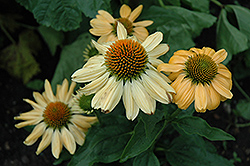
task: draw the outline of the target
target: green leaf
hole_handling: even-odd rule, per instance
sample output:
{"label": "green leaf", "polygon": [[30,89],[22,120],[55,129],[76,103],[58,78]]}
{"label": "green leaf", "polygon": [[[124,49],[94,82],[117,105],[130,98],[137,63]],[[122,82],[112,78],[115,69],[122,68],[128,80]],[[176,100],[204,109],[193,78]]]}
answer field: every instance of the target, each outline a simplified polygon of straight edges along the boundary
{"label": "green leaf", "polygon": [[248,38],[249,41],[250,39],[250,27],[249,29],[250,22],[249,17],[250,19],[250,10],[244,7],[236,5],[227,5],[227,8],[231,8],[234,12],[237,19],[238,24],[240,32],[241,32],[247,36]]}
{"label": "green leaf", "polygon": [[0,52],[0,67],[6,70],[12,76],[22,80],[25,85],[32,77],[40,72],[40,68],[34,57],[38,53],[41,48],[41,44],[39,38],[34,31],[28,30],[30,31],[25,31],[20,34],[18,43],[14,43],[11,45],[7,47]]}
{"label": "green leaf", "polygon": [[98,10],[102,10],[100,9],[107,11],[111,14],[112,14],[112,12],[110,4],[111,4],[110,1],[112,0],[76,0],[78,4],[79,9],[85,14],[85,16],[92,18],[96,16]]}
{"label": "green leaf", "polygon": [[58,160],[57,158],[53,163],[53,165],[58,165],[65,161],[69,160],[73,157],[72,156],[67,150],[63,149],[61,153],[60,152],[60,156]]}
{"label": "green leaf", "polygon": [[90,42],[90,41],[92,37],[89,33],[82,33],[76,40],[76,41],[71,44],[64,47],[63,48],[61,54],[61,56],[55,71],[52,81],[52,87],[56,88],[56,84],[60,84],[64,78],[67,78],[69,81],[71,78],[72,73],[83,66],[84,60],[83,55],[83,51]]}
{"label": "green leaf", "polygon": [[31,89],[33,90],[37,90],[38,91],[42,90],[42,89],[44,86],[44,81],[39,79],[34,79],[36,80],[33,80],[27,83],[26,86]]}
{"label": "green leaf", "polygon": [[160,166],[160,163],[158,159],[155,155],[152,150],[148,150],[135,157],[134,161],[133,162],[133,166]]}
{"label": "green leaf", "polygon": [[[73,30],[79,28],[80,23],[82,20],[82,15],[76,3],[76,0],[56,0],[50,1],[52,0],[31,0],[33,1],[27,0],[15,0],[31,12],[33,13],[34,17],[37,21],[38,23],[48,27],[50,27],[50,26],[56,30],[60,30],[67,31]],[[84,5],[88,6],[87,4]]]}
{"label": "green leaf", "polygon": [[[142,16],[146,19],[154,20],[154,23],[149,28],[153,30],[158,30],[164,32],[164,42],[167,42],[170,46],[170,50],[168,55],[172,55],[173,52],[179,49],[187,49],[195,45],[192,38],[199,36],[202,30],[211,26],[215,23],[216,17],[212,16],[212,15],[195,11],[191,11],[181,7],[172,6],[168,6],[165,8],[154,6],[148,8],[147,15]],[[163,59],[166,60],[168,59]]]}
{"label": "green leaf", "polygon": [[217,47],[218,49],[225,48],[228,53],[229,53],[226,59],[223,63],[226,64],[232,59],[232,55],[239,53],[248,49],[248,40],[245,34],[244,34],[237,29],[237,28],[230,24],[228,20],[227,19],[227,14],[225,9],[222,9],[221,11],[217,25]]}
{"label": "green leaf", "polygon": [[245,119],[250,120],[250,102],[246,100],[239,100],[239,101],[236,106],[236,110],[240,116],[241,116]]}
{"label": "green leaf", "polygon": [[231,140],[235,140],[235,138],[229,134],[220,129],[213,127],[210,126],[206,121],[201,118],[197,117],[190,116],[188,117],[184,117],[177,120],[172,123],[176,123],[179,128],[183,130],[186,134],[196,134],[205,137],[210,140],[213,141]]}
{"label": "green leaf", "polygon": [[209,13],[209,2],[211,1],[207,0],[182,0],[183,3],[187,5],[194,10],[202,12]]}
{"label": "green leaf", "polygon": [[172,166],[225,166],[233,166],[233,164],[226,159],[216,153],[216,149],[212,144],[207,141],[205,141],[200,137],[196,135],[182,135],[173,140],[170,146],[165,152],[167,160]]}
{"label": "green leaf", "polygon": [[130,122],[123,116],[124,117],[117,117],[116,122],[119,121],[119,123],[109,124],[111,125],[104,126],[100,124],[95,125],[90,128],[87,134],[85,142],[83,146],[79,148],[72,158],[68,165],[71,166],[91,165],[98,162],[109,163],[118,160],[120,157],[124,148],[128,141],[131,135],[132,126]]}
{"label": "green leaf", "polygon": [[134,157],[147,150],[153,144],[156,139],[161,133],[165,127],[167,123],[167,121],[161,121],[156,124],[150,135],[146,135],[146,133],[143,121],[141,120],[139,120],[139,121],[135,127],[133,133],[133,134],[123,151],[120,162],[124,162],[128,159]]}
{"label": "green leaf", "polygon": [[41,35],[49,48],[50,51],[52,55],[56,55],[55,54],[57,47],[58,46],[59,46],[63,43],[64,35],[61,31],[57,31],[51,28],[48,28],[44,26],[40,26],[39,28],[38,26],[38,30]]}

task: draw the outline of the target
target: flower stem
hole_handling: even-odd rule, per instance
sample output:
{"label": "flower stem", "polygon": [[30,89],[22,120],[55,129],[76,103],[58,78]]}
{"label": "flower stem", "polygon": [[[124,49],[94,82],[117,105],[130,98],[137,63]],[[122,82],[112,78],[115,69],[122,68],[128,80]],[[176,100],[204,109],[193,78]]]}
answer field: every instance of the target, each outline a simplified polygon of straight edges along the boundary
{"label": "flower stem", "polygon": [[182,110],[179,108],[175,110],[169,117],[170,120],[174,119]]}
{"label": "flower stem", "polygon": [[243,90],[236,80],[237,79],[233,78],[233,81],[238,90],[239,90],[246,99],[250,102],[250,98],[247,93]]}
{"label": "flower stem", "polygon": [[250,122],[248,123],[240,124],[236,124],[236,127],[246,127],[250,126]]}
{"label": "flower stem", "polygon": [[9,40],[14,44],[16,44],[16,42],[5,28],[1,23],[0,25],[2,30]]}
{"label": "flower stem", "polygon": [[167,8],[166,7],[166,6],[163,2],[162,0],[158,0],[159,3],[161,7]]}
{"label": "flower stem", "polygon": [[224,7],[224,5],[218,1],[216,0],[209,0],[218,6],[222,8]]}

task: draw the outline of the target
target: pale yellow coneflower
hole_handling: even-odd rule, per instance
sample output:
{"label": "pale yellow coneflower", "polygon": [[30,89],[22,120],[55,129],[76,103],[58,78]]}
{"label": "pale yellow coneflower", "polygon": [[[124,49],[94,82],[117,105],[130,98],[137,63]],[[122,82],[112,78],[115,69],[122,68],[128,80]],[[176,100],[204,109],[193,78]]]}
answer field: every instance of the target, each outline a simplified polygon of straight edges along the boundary
{"label": "pale yellow coneflower", "polygon": [[195,108],[197,112],[205,112],[208,108],[208,110],[212,110],[218,107],[221,101],[225,101],[227,99],[231,99],[233,95],[230,91],[232,87],[232,80],[231,73],[221,62],[225,60],[227,56],[227,53],[224,48],[216,52],[212,49],[208,47],[203,47],[202,49],[192,48],[188,51],[184,50],[180,50],[174,53],[174,55],[170,58],[169,63],[159,65],[158,70],[169,74],[169,78],[173,80],[172,87],[175,89],[176,93],[173,97],[173,101],[177,104],[179,108],[183,109],[187,109],[192,102],[195,101]]}
{"label": "pale yellow coneflower", "polygon": [[173,88],[168,84],[169,79],[164,75],[157,71],[155,67],[164,62],[156,58],[166,53],[170,47],[166,44],[158,44],[163,40],[163,35],[161,32],[157,32],[147,37],[144,42],[140,43],[136,37],[129,37],[125,28],[119,21],[117,27],[118,40],[111,42],[100,44],[94,41],[93,42],[100,54],[89,59],[89,61],[80,69],[73,73],[72,80],[79,83],[84,83],[91,82],[80,90],[82,92],[86,95],[95,94],[92,100],[91,104],[94,109],[100,109],[106,113],[111,112],[118,103],[122,96],[126,112],[127,119],[134,120],[137,116],[140,109],[147,114],[152,114],[155,112],[156,100],[162,103],[168,104],[172,101],[172,97],[171,93],[175,92]]}
{"label": "pale yellow coneflower", "polygon": [[140,4],[137,8],[132,11],[130,7],[125,4],[120,8],[120,18],[116,18],[116,19],[106,11],[102,10],[99,10],[98,13],[95,18],[90,21],[90,25],[94,28],[89,29],[90,33],[96,36],[101,36],[98,40],[99,43],[110,41],[113,41],[117,39],[117,22],[120,22],[124,26],[126,30],[128,35],[131,36],[133,35],[137,37],[141,42],[145,40],[148,35],[148,32],[146,28],[145,28],[153,23],[153,21],[149,20],[140,21],[138,22],[134,22],[135,20],[140,14],[142,10],[143,6],[141,5]]}
{"label": "pale yellow coneflower", "polygon": [[41,94],[37,92],[32,92],[36,102],[28,99],[23,99],[33,107],[33,110],[23,113],[13,119],[18,120],[25,120],[15,125],[15,127],[20,128],[27,126],[33,125],[35,126],[33,130],[29,136],[25,139],[24,144],[29,146],[34,144],[38,139],[38,138],[42,136],[42,138],[36,152],[37,156],[39,154],[51,144],[52,153],[55,158],[59,158],[63,146],[73,155],[76,149],[76,144],[83,145],[85,138],[85,133],[91,125],[93,123],[97,121],[97,117],[89,117],[81,115],[79,112],[73,111],[71,110],[70,103],[72,99],[72,94],[76,84],[73,82],[68,90],[69,82],[65,79],[62,84],[57,86],[57,92],[55,97],[54,95],[51,86],[48,80],[45,80],[45,91]]}

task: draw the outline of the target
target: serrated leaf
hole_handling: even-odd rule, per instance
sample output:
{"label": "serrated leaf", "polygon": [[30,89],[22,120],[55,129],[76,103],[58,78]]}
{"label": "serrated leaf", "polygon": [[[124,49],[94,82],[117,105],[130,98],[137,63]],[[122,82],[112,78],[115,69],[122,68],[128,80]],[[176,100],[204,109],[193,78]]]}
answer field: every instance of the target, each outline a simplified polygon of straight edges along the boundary
{"label": "serrated leaf", "polygon": [[35,75],[40,72],[40,68],[33,55],[36,55],[37,53],[41,48],[41,44],[40,44],[38,36],[32,31],[23,31],[19,36],[19,40],[17,44],[13,44],[1,51],[0,62],[0,67],[3,68],[8,71],[8,73],[14,77],[15,77],[22,80],[25,85],[34,75]]}
{"label": "serrated leaf", "polygon": [[229,134],[218,128],[212,127],[204,120],[202,118],[190,116],[188,117],[184,117],[177,120],[172,123],[174,123],[187,134],[196,134],[205,137],[210,140],[213,141],[231,140],[235,140],[235,138]]}
{"label": "serrated leaf", "polygon": [[148,150],[135,157],[134,161],[133,162],[133,166],[160,166],[160,163],[158,159],[153,152],[154,151]]}
{"label": "serrated leaf", "polygon": [[71,76],[73,72],[82,67],[84,63],[83,52],[83,51],[90,42],[90,41],[92,37],[89,33],[83,33],[71,44],[63,47],[60,57],[60,59],[56,68],[53,78],[51,82],[52,83],[52,87],[56,88],[56,84],[59,84],[65,78],[67,78],[69,81],[71,78]]}
{"label": "serrated leaf", "polygon": [[153,144],[156,139],[161,133],[165,127],[167,123],[167,121],[166,120],[158,122],[155,126],[153,131],[152,131],[150,135],[146,135],[146,133],[144,125],[141,119],[137,124],[134,129],[133,134],[130,139],[123,151],[120,162],[124,162],[130,158],[134,157],[147,150]]}
{"label": "serrated leaf", "polygon": [[[202,30],[209,27],[213,25],[217,18],[209,14],[195,11],[191,11],[181,7],[172,6],[168,6],[164,8],[156,6],[153,6],[148,9],[147,14],[142,17],[155,21],[149,28],[153,30],[155,29],[164,32],[164,42],[167,42],[170,46],[170,50],[167,55],[172,55],[173,52],[179,49],[187,49],[195,45],[192,38],[199,36]],[[163,59],[166,60],[168,59]]]}
{"label": "serrated leaf", "polygon": [[248,40],[246,36],[235,27],[229,23],[229,22],[227,19],[227,14],[225,9],[222,9],[221,11],[217,25],[217,48],[219,49],[224,48],[229,53],[226,59],[223,63],[226,64],[232,59],[232,55],[239,53],[248,49]]}
{"label": "serrated leaf", "polygon": [[56,50],[57,46],[61,45],[63,43],[64,35],[61,31],[57,31],[51,28],[45,27],[46,26],[42,26],[38,27],[38,30],[41,35],[49,48],[50,51],[52,55],[55,55]]}
{"label": "serrated leaf", "polygon": [[38,23],[48,27],[50,27],[50,26],[56,30],[60,30],[67,31],[73,30],[79,28],[80,24],[82,20],[82,15],[76,3],[76,0],[52,0],[54,1],[48,0],[31,0],[33,1],[27,0],[15,0],[31,12],[33,13],[34,17],[37,21]]}
{"label": "serrated leaf", "polygon": [[209,5],[210,1],[208,0],[182,0],[183,3],[187,5],[194,10],[203,12],[208,13],[209,13]]}
{"label": "serrated leaf", "polygon": [[241,116],[245,119],[250,120],[250,102],[246,100],[239,100],[239,101],[236,106],[236,110],[239,114]]}
{"label": "serrated leaf", "polygon": [[111,6],[110,5],[110,1],[112,0],[76,0],[79,6],[79,8],[85,15],[86,16],[92,18],[96,16],[98,10],[102,10],[100,9],[107,11],[111,14],[112,14]]}
{"label": "serrated leaf", "polygon": [[234,12],[237,19],[238,24],[240,32],[241,32],[247,36],[249,41],[250,39],[250,27],[249,29],[250,21],[250,10],[244,7],[236,5],[227,5],[227,7],[232,9]]}
{"label": "serrated leaf", "polygon": [[178,166],[184,166],[182,165],[189,166],[213,166],[217,165],[222,166],[233,166],[233,164],[226,159],[216,153],[216,148],[210,143],[206,141],[205,141],[200,137],[196,135],[183,135],[178,137],[171,142],[170,148],[168,148],[165,152],[167,161],[171,164],[169,165]]}
{"label": "serrated leaf", "polygon": [[[83,146],[79,148],[73,157],[69,164],[69,166],[91,165],[98,162],[109,163],[115,161],[119,159],[125,146],[131,135],[130,133],[132,129],[131,126],[131,122],[127,121],[128,120],[124,121],[125,117],[123,117],[120,119],[120,123],[115,123],[111,125],[108,125],[104,126],[100,124],[95,125],[90,128],[87,134],[86,140]],[[124,122],[126,123],[121,123]]]}

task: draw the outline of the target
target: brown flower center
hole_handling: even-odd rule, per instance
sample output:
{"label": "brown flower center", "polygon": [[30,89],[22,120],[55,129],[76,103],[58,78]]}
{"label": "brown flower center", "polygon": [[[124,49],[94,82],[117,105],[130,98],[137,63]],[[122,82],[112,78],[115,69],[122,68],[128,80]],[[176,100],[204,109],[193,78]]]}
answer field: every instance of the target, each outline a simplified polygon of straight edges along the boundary
{"label": "brown flower center", "polygon": [[117,34],[117,23],[118,25],[117,21],[118,21],[123,24],[123,25],[127,31],[127,34],[131,36],[133,31],[133,26],[131,21],[130,21],[126,18],[118,18],[113,25],[113,32],[116,36]]}
{"label": "brown flower center", "polygon": [[44,122],[50,127],[57,128],[61,128],[61,127],[66,125],[68,123],[71,116],[71,113],[69,107],[65,104],[61,102],[51,102],[53,103],[49,103],[45,109],[44,114],[43,112]]}
{"label": "brown flower center", "polygon": [[105,58],[105,63],[109,70],[112,74],[117,75],[118,79],[122,79],[121,78],[125,80],[138,77],[144,70],[146,68],[146,64],[148,60],[148,58],[145,50],[143,46],[138,42],[131,39],[126,39],[122,40],[118,40],[113,43],[110,47],[106,53]]}
{"label": "brown flower center", "polygon": [[187,77],[191,78],[194,83],[200,83],[204,84],[205,83],[209,84],[215,76],[217,73],[218,68],[216,63],[214,62],[210,56],[203,54],[201,55],[194,55],[193,57],[189,57],[185,64],[185,70],[187,73]]}

